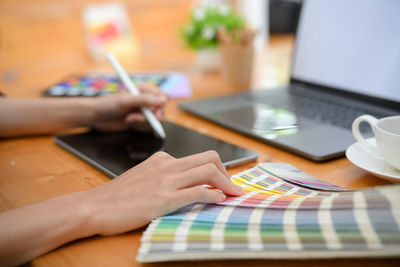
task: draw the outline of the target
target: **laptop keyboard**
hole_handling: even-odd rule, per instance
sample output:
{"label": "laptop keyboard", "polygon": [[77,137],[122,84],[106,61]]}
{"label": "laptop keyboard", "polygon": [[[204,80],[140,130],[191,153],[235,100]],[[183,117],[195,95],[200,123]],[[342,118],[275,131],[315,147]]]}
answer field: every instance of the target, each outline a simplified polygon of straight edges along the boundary
{"label": "laptop keyboard", "polygon": [[[345,107],[324,102],[320,102],[302,97],[296,97],[295,100],[295,105],[297,113],[298,114],[311,119],[335,125],[343,128],[350,129],[354,119],[363,114],[367,114],[364,111],[347,107]],[[362,126],[361,131],[368,131],[368,129]],[[368,114],[377,116],[375,114]]]}
{"label": "laptop keyboard", "polygon": [[[389,115],[383,113],[377,112],[371,109],[368,109],[354,101],[330,95],[308,90],[297,90],[297,87],[294,94],[294,103],[293,103],[297,113],[302,116],[325,123],[333,124],[333,125],[348,129],[351,129],[352,123],[356,117],[364,114],[368,114],[378,118],[379,118]],[[363,122],[360,126],[360,131],[364,133],[372,132],[370,126]]]}

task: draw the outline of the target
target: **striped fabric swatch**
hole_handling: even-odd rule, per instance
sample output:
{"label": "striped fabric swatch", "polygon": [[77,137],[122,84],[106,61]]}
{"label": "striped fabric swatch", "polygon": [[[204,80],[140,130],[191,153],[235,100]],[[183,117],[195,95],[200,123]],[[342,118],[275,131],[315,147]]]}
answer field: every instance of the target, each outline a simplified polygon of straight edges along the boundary
{"label": "striped fabric swatch", "polygon": [[[232,181],[244,189],[245,194],[238,197],[228,197],[225,201],[214,204],[195,204],[187,206],[153,221],[143,234],[137,260],[141,262],[148,262],[186,260],[263,258],[267,259],[290,258],[328,258],[400,256],[400,185],[381,186],[357,191],[344,191],[346,189],[323,183],[325,191],[306,188],[298,184],[271,174],[266,166],[259,165],[232,177]],[[312,183],[322,182],[315,177]],[[275,172],[278,167],[274,164]]]}

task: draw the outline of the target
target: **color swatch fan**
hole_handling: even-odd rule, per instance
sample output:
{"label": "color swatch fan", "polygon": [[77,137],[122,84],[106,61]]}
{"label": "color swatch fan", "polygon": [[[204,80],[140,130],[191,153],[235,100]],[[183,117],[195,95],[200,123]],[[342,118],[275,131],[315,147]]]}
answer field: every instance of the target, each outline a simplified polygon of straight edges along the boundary
{"label": "color swatch fan", "polygon": [[[170,261],[175,260],[236,259],[256,258],[263,259],[371,257],[388,256],[400,256],[400,185],[394,185],[377,187],[356,191],[349,190],[327,183],[298,170],[291,165],[278,163],[259,164],[259,165],[232,177],[232,182],[244,188],[245,194],[238,197],[228,197],[225,201],[215,204],[196,204],[185,207],[175,212],[157,219],[152,222],[144,233],[137,260],[143,262]],[[287,174],[293,173],[291,178],[280,177],[272,173]],[[310,185],[319,186],[324,190],[311,189]],[[292,178],[295,182],[290,182]]]}

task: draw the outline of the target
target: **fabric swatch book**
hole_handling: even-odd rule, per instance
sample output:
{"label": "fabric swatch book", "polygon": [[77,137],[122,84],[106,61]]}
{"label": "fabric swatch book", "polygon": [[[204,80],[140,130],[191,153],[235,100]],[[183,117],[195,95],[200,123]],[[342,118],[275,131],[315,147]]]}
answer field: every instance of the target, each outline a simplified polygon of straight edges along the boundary
{"label": "fabric swatch book", "polygon": [[243,188],[245,193],[238,197],[229,197],[222,202],[214,204],[195,204],[184,207],[172,213],[154,220],[143,234],[137,260],[143,262],[219,259],[296,259],[400,256],[400,185],[389,185],[353,191],[323,181],[307,174],[288,164],[282,163],[264,163],[231,177],[232,181]]}

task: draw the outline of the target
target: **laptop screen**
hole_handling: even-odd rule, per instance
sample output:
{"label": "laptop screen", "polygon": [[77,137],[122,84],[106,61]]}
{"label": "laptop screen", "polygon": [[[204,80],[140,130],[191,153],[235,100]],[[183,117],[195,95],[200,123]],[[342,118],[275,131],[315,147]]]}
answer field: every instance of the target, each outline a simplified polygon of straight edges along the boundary
{"label": "laptop screen", "polygon": [[400,26],[399,22],[400,6],[400,1],[396,0],[306,0],[303,5],[297,32],[296,47],[292,69],[292,78],[298,80],[379,98],[400,102]]}

